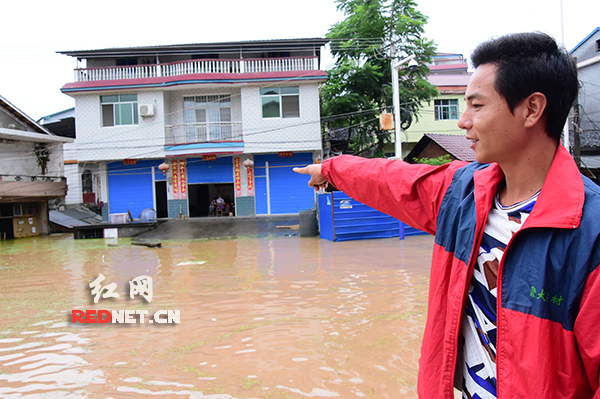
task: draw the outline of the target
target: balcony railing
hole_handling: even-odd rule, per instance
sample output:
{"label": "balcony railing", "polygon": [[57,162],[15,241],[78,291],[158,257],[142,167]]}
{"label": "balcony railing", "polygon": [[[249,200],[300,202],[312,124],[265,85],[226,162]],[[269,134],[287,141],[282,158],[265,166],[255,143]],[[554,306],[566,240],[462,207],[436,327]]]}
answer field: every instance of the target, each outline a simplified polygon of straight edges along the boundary
{"label": "balcony railing", "polygon": [[208,74],[217,73],[230,74],[299,71],[319,70],[317,57],[287,57],[283,58],[228,60],[197,60],[183,61],[164,64],[107,67],[75,69],[75,82],[101,81],[108,80],[119,80],[162,77],[171,77],[192,74]]}
{"label": "balcony railing", "polygon": [[165,126],[166,130],[166,143],[170,145],[176,144],[199,143],[226,141],[238,141],[243,139],[242,134],[242,126],[241,122],[205,122],[203,123],[197,123],[170,125]]}
{"label": "balcony railing", "polygon": [[7,182],[7,181],[12,182],[21,182],[21,181],[25,182],[29,181],[34,182],[57,182],[66,181],[66,176],[57,176],[35,175],[21,175],[23,174],[18,175],[0,174],[0,181]]}

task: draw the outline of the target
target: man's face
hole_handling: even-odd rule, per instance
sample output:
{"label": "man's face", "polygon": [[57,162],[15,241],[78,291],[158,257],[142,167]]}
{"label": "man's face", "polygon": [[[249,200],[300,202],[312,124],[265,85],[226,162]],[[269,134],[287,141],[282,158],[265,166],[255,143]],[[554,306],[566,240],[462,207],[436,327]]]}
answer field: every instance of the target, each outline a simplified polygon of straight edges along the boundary
{"label": "man's face", "polygon": [[[470,79],[465,95],[467,106],[458,123],[459,127],[466,130],[466,138],[474,142],[471,146],[475,153],[476,160],[481,163],[487,163],[496,162],[500,164],[514,160],[519,154],[519,146],[524,137],[522,120],[511,112],[505,99],[495,90],[494,85],[496,74],[496,66],[492,64],[483,64],[478,67]],[[515,110],[521,106],[520,103]]]}

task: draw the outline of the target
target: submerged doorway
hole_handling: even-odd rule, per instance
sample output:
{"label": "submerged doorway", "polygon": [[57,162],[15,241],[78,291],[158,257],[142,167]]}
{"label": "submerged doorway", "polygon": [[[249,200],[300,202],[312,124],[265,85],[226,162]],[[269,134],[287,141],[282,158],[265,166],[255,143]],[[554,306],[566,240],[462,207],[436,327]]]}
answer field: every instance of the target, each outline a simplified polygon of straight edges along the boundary
{"label": "submerged doorway", "polygon": [[4,240],[13,239],[15,238],[14,234],[13,219],[11,218],[0,218],[0,240]]}
{"label": "submerged doorway", "polygon": [[[230,211],[235,216],[234,205],[234,187],[233,183],[212,183],[208,184],[188,184],[189,213],[190,217],[205,217],[209,216],[209,206],[211,201],[220,195],[226,203],[230,205]],[[227,216],[225,211],[223,216]]]}

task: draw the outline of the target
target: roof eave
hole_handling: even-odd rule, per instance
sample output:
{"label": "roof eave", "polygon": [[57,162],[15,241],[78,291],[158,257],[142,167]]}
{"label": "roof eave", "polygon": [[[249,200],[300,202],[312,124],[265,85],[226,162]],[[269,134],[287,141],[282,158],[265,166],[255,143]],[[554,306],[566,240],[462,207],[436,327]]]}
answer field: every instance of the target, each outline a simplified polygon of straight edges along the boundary
{"label": "roof eave", "polygon": [[29,132],[12,129],[0,128],[0,139],[14,140],[18,141],[37,142],[43,142],[50,143],[54,142],[71,143],[75,140],[74,139],[66,137],[59,136],[42,133]]}
{"label": "roof eave", "polygon": [[[53,134],[26,114],[7,100],[4,97],[0,96],[0,106],[2,106],[10,112],[16,117],[23,120],[24,122],[37,131],[42,134],[45,134],[51,136],[55,136]],[[10,130],[9,128],[5,130]]]}
{"label": "roof eave", "polygon": [[169,55],[194,52],[211,52],[236,49],[247,50],[264,50],[269,49],[274,50],[283,46],[286,48],[313,46],[322,46],[328,43],[330,39],[322,38],[308,38],[306,39],[291,39],[233,42],[207,43],[152,46],[145,46],[121,48],[113,48],[89,50],[57,51],[57,53],[74,57],[83,58],[90,58],[113,57],[153,55]]}

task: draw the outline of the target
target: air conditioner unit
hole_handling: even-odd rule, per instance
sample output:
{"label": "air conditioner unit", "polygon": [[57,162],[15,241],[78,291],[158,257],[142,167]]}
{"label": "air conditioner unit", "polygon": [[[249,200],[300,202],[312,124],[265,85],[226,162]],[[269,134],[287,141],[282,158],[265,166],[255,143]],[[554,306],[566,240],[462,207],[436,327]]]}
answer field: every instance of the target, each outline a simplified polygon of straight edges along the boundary
{"label": "air conditioner unit", "polygon": [[147,105],[140,105],[139,108],[139,114],[144,117],[147,116],[153,116],[154,114],[154,105],[150,104],[145,104]]}

